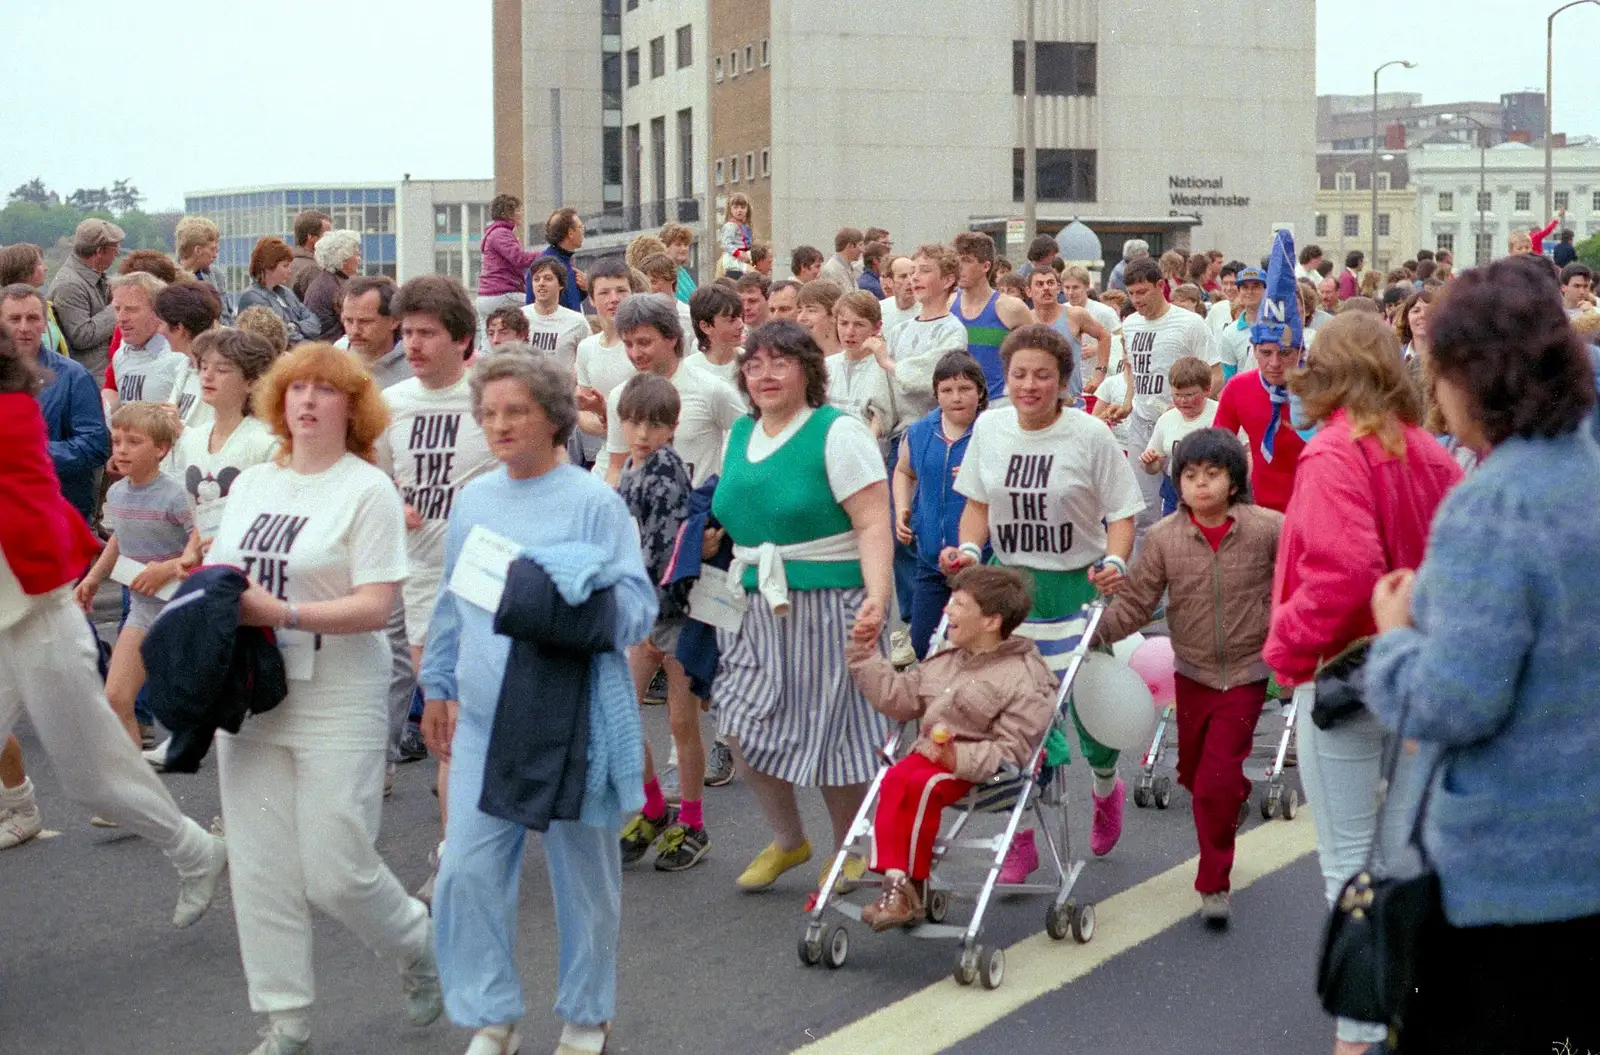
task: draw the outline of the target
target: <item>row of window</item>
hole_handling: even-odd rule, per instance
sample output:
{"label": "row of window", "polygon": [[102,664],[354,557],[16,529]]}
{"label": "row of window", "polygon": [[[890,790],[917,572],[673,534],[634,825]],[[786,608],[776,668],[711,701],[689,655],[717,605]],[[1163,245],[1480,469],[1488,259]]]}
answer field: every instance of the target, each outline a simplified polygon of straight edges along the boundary
{"label": "row of window", "polygon": [[463,218],[465,215],[465,228],[468,239],[476,240],[481,238],[487,223],[487,205],[475,203],[464,204],[448,203],[436,203],[434,207],[434,230],[436,239],[444,238],[455,239],[463,233]]}
{"label": "row of window", "polygon": [[[306,205],[256,205],[244,207],[204,207],[201,203],[210,199],[190,199],[190,212],[208,216],[217,224],[221,237],[246,236],[260,236],[261,232],[293,230],[293,217]],[[366,234],[388,234],[395,231],[395,205],[323,204],[315,207],[328,214],[335,229],[347,229]]]}
{"label": "row of window", "polygon": [[[1093,96],[1097,94],[1097,47],[1094,43],[1035,41],[1035,78],[1037,95],[1079,96]],[[1025,93],[1026,41],[1013,40],[1013,90],[1018,96]]]}
{"label": "row of window", "polygon": [[[1359,238],[1361,234],[1361,224],[1362,214],[1347,214],[1342,215],[1342,236],[1349,238]],[[1321,238],[1328,237],[1329,227],[1329,217],[1325,214],[1318,214],[1315,218],[1314,228],[1316,237]],[[1391,215],[1387,213],[1379,213],[1377,219],[1377,234],[1381,237],[1389,237],[1391,229]]]}
{"label": "row of window", "polygon": [[[1353,191],[1357,189],[1357,177],[1355,173],[1347,172],[1339,172],[1334,174],[1334,185],[1332,189],[1342,192]],[[1390,172],[1379,172],[1377,178],[1377,189],[1383,193],[1392,189],[1392,178]]]}
{"label": "row of window", "polygon": [[768,39],[762,39],[758,44],[748,44],[730,51],[726,57],[726,65],[721,54],[714,59],[714,80],[720,84],[725,77],[736,78],[740,76],[742,59],[743,73],[750,74],[756,70],[757,56],[759,52],[759,67],[764,68],[770,66],[770,48]]}
{"label": "row of window", "polygon": [[[692,25],[684,25],[675,30],[675,69],[682,70],[692,66],[693,54]],[[651,39],[647,45],[651,80],[665,76],[667,68],[665,37],[661,36]],[[641,81],[641,58],[640,49],[636,47],[626,50],[624,57],[627,87],[636,87]]]}
{"label": "row of window", "polygon": [[715,161],[714,172],[714,184],[719,187],[730,184],[739,184],[741,180],[741,170],[743,180],[747,182],[770,178],[770,148],[762,148],[759,152],[759,172],[757,168],[757,152],[746,152],[742,159],[742,170],[740,155],[734,154],[726,159],[719,158]]}
{"label": "row of window", "polygon": [[[1514,212],[1531,212],[1533,208],[1533,191],[1514,191]],[[1455,194],[1451,192],[1440,192],[1438,196],[1438,212],[1453,212],[1455,208]],[[1570,193],[1566,191],[1555,191],[1553,195],[1555,210],[1560,211],[1570,208]],[[1492,202],[1492,192],[1478,192],[1476,207],[1477,211],[1491,211],[1493,207]],[[1591,211],[1600,212],[1600,191],[1593,191],[1591,199]]]}

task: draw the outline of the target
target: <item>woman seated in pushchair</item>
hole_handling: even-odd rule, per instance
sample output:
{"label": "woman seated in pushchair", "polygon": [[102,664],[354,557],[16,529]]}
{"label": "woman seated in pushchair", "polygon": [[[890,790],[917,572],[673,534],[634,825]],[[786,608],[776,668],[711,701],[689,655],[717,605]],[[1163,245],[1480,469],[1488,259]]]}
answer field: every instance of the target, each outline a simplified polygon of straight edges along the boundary
{"label": "woman seated in pushchair", "polygon": [[898,722],[921,719],[919,733],[908,754],[889,769],[883,778],[875,817],[871,869],[884,875],[880,898],[863,909],[861,919],[879,932],[920,920],[942,809],[960,801],[972,787],[993,778],[1004,764],[1024,768],[1052,723],[1058,684],[1032,640],[1011,634],[1030,613],[1031,597],[1027,581],[1016,571],[996,566],[971,567],[956,575],[946,612],[948,648],[903,673],[897,673],[866,632],[854,634],[849,651],[849,670],[872,707]]}

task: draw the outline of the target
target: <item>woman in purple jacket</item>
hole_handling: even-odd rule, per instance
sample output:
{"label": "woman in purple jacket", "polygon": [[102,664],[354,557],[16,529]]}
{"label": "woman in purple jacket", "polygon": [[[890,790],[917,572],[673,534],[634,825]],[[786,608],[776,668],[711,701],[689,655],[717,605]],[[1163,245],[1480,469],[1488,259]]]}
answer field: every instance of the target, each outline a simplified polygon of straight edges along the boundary
{"label": "woman in purple jacket", "polygon": [[483,320],[500,307],[522,307],[527,301],[525,290],[525,273],[539,254],[539,250],[525,250],[518,235],[522,222],[522,209],[520,200],[511,194],[496,195],[489,205],[490,222],[482,237],[482,267],[478,281],[476,304],[478,319]]}

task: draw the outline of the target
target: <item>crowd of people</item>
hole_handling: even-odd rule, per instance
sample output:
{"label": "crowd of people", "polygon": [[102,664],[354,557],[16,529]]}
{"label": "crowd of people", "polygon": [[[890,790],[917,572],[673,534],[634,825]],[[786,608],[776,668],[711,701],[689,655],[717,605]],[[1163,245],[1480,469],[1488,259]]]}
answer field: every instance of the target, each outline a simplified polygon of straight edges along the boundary
{"label": "crowd of people", "polygon": [[[526,248],[521,201],[493,200],[476,291],[442,275],[395,281],[361,273],[360,237],[312,211],[253,247],[248,289],[226,290],[214,268],[219,230],[202,216],[178,224],[175,255],[123,251],[115,223],[86,219],[50,283],[38,246],[0,248],[0,733],[26,712],[66,794],[164,849],[182,877],[175,924],[199,920],[228,869],[250,1008],[267,1019],[256,1055],[297,1055],[311,1044],[311,908],[341,923],[400,974],[407,1022],[470,1028],[469,1055],[516,1053],[526,1004],[512,952],[526,832],[540,833],[559,928],[558,1055],[604,1052],[614,1014],[623,873],[648,856],[663,873],[699,867],[714,848],[706,791],[739,779],[753,792],[772,838],[734,881],[760,891],[813,859],[798,793],[817,788],[830,821],[826,850],[843,844],[896,723],[921,718],[924,729],[886,783],[872,860],[847,860],[844,881],[883,883],[862,919],[881,930],[920,918],[934,836],[923,818],[1037,749],[1095,599],[1109,604],[1092,646],[1108,648],[1158,620],[1174,653],[1179,782],[1193,797],[1199,917],[1219,929],[1231,920],[1230,875],[1252,787],[1243,770],[1260,722],[1294,700],[1300,766],[1330,905],[1375,847],[1385,869],[1434,869],[1443,903],[1416,956],[1416,991],[1402,1023],[1338,1019],[1334,1053],[1511,1050],[1537,1032],[1583,1027],[1600,944],[1598,725],[1586,711],[1600,631],[1595,430],[1595,299],[1586,265],[1553,262],[1519,236],[1504,259],[1457,274],[1444,251],[1377,275],[1353,252],[1343,272],[1281,231],[1259,265],[1131,240],[1105,282],[1041,234],[1015,269],[979,231],[897,252],[887,229],[840,228],[831,255],[800,245],[780,280],[749,199],[733,194],[704,285],[688,269],[695,233],[677,223],[582,268],[583,220],[568,207],[547,218],[544,249]],[[156,729],[175,687],[150,656],[163,617],[222,588],[200,568],[238,568],[237,645],[258,682],[282,689],[241,722],[214,722],[222,814],[210,832],[180,813],[156,772],[191,763],[184,728]],[[434,760],[441,819],[431,878],[410,894],[376,851],[379,820],[399,763]],[[1127,795],[1118,750],[1099,742],[1071,708],[1097,857],[1119,845]],[[0,850],[30,842],[43,820],[16,736],[0,752]],[[1361,704],[1332,714],[1317,685],[1330,661],[1360,649],[1367,677]],[[1009,844],[999,882],[1020,884],[1040,865],[1031,830]],[[644,740],[639,705],[665,703],[672,741],[665,757]],[[90,620],[117,583],[122,615],[110,649],[99,650]]]}

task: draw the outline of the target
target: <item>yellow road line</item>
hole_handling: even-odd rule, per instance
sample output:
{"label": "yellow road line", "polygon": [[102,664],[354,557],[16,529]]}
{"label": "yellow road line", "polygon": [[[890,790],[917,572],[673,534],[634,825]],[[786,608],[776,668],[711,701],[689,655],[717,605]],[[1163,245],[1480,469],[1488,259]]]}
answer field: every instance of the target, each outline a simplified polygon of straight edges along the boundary
{"label": "yellow road line", "polygon": [[[1193,858],[1096,905],[1096,933],[1089,944],[1052,941],[1042,931],[1007,948],[1005,982],[995,991],[959,986],[950,976],[796,1050],[797,1055],[935,1055],[1033,1001],[1084,976],[1107,961],[1179,923],[1195,918],[1198,906],[1192,886],[1198,858]],[[1306,807],[1294,822],[1266,822],[1241,837],[1230,883],[1235,892],[1282,868],[1315,849],[1315,832]],[[954,949],[954,943],[928,942],[929,954]]]}

